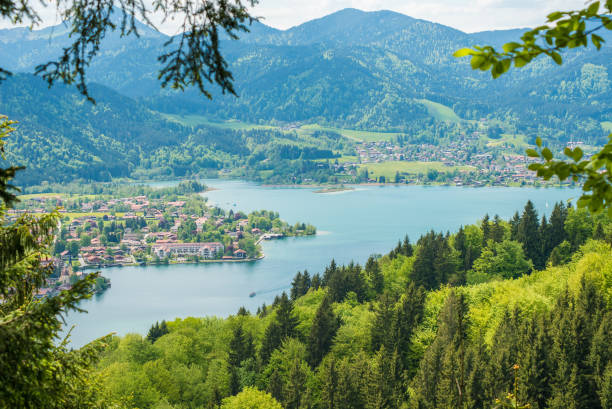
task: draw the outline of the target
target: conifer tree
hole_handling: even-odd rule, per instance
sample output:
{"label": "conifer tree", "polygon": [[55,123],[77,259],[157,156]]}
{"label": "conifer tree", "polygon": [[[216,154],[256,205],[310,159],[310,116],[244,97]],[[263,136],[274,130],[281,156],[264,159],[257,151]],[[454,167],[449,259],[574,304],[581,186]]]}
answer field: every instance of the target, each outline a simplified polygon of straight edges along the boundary
{"label": "conifer tree", "polygon": [[322,284],[321,283],[321,279],[319,274],[317,273],[313,275],[311,281],[311,286],[314,290],[318,290]]}
{"label": "conifer tree", "polygon": [[549,258],[550,254],[554,248],[554,240],[552,236],[552,229],[550,224],[549,224],[545,215],[543,215],[541,220],[539,233],[541,241],[541,259],[544,264]]}
{"label": "conifer tree", "polygon": [[323,362],[320,367],[320,375],[322,379],[321,392],[321,401],[323,409],[335,409],[337,404],[337,397],[339,392],[338,388],[339,378],[339,374],[337,368],[337,362],[335,357],[331,356]]}
{"label": "conifer tree", "polygon": [[511,240],[513,240],[517,241],[518,231],[518,227],[520,223],[520,217],[518,211],[517,211],[510,220],[509,223],[510,224]]}
{"label": "conifer tree", "polygon": [[494,221],[491,230],[491,237],[494,242],[502,242],[504,239],[505,233],[505,229],[503,225],[500,217],[496,214],[494,218]]}
{"label": "conifer tree", "polygon": [[[266,328],[260,351],[260,356],[263,362],[267,363],[273,351],[281,345],[284,339],[297,336],[297,327],[298,321],[293,312],[293,305],[284,291],[279,298],[275,310],[275,320]],[[279,398],[273,394],[274,398]]]}
{"label": "conifer tree", "polygon": [[561,202],[556,203],[550,216],[550,235],[551,241],[550,245],[554,248],[567,239],[567,235],[565,229],[565,222],[567,217],[568,211],[567,207]]}
{"label": "conifer tree", "polygon": [[315,315],[308,340],[308,345],[309,363],[313,368],[317,366],[331,347],[333,339],[340,325],[339,320],[333,312],[332,303],[329,297],[325,295]]}
{"label": "conifer tree", "polygon": [[418,287],[412,282],[410,282],[398,308],[393,329],[396,335],[396,343],[395,347],[399,353],[402,365],[402,369],[407,372],[409,377],[413,377],[417,364],[417,358],[411,349],[412,336],[423,315],[426,294],[422,287]]}
{"label": "conifer tree", "polygon": [[379,297],[379,301],[376,305],[374,322],[371,331],[371,351],[377,351],[382,347],[386,348],[387,351],[393,351],[395,348],[395,335],[393,329],[396,318],[395,311],[395,298],[388,293],[384,293]]}
{"label": "conifer tree", "polygon": [[243,361],[254,356],[254,345],[252,336],[244,331],[242,323],[240,323],[232,330],[232,337],[229,344],[229,350],[228,363],[232,366],[239,367]]}
{"label": "conifer tree", "polygon": [[550,353],[552,342],[548,332],[549,322],[545,316],[533,316],[521,324],[519,343],[520,352],[516,359],[519,365],[517,375],[518,395],[517,397],[520,402],[528,402],[533,409],[545,409],[551,393],[550,383],[552,368],[552,363],[550,359]]}
{"label": "conifer tree", "polygon": [[488,214],[486,214],[482,221],[481,228],[483,235],[483,246],[485,246],[488,241],[491,237],[491,230],[490,219]]}
{"label": "conifer tree", "polygon": [[418,246],[412,272],[412,279],[418,286],[422,286],[426,289],[434,289],[443,283],[447,283],[449,279],[453,277],[457,270],[458,261],[455,256],[448,242],[448,238],[441,234],[431,231],[419,239]]}
{"label": "conifer tree", "polygon": [[367,261],[365,266],[365,270],[369,277],[370,278],[370,282],[375,293],[379,294],[383,292],[384,286],[384,278],[380,268],[379,264],[376,259],[372,256],[370,256]]}
{"label": "conifer tree", "polygon": [[[15,203],[17,190],[11,182],[20,167],[0,168],[0,300],[0,397],[0,407],[11,408],[47,408],[52,409],[85,407],[100,408],[114,405],[110,399],[100,399],[99,388],[92,377],[92,366],[98,358],[101,350],[109,339],[105,337],[76,350],[69,349],[67,340],[62,339],[60,333],[66,314],[70,311],[82,312],[78,302],[91,297],[97,273],[89,274],[74,284],[71,289],[61,291],[58,295],[37,300],[36,296],[39,289],[45,286],[47,277],[52,273],[52,266],[43,262],[51,257],[50,252],[60,214],[56,212],[38,217],[26,214],[13,221],[7,219],[5,211]],[[0,160],[4,160],[4,139],[12,131],[11,122],[0,116]]]}
{"label": "conifer tree", "polygon": [[407,257],[411,257],[413,254],[413,247],[410,242],[408,235],[406,235],[402,243],[402,254]]}
{"label": "conifer tree", "polygon": [[544,262],[542,259],[540,228],[538,220],[538,215],[532,202],[528,201],[525,207],[519,223],[517,229],[516,241],[522,244],[526,256],[531,259],[536,269],[542,269],[544,266]]}
{"label": "conifer tree", "polygon": [[302,274],[299,270],[298,272],[294,278],[291,285],[291,290],[290,292],[291,300],[294,301],[299,297],[302,295],[302,291],[303,279]]}

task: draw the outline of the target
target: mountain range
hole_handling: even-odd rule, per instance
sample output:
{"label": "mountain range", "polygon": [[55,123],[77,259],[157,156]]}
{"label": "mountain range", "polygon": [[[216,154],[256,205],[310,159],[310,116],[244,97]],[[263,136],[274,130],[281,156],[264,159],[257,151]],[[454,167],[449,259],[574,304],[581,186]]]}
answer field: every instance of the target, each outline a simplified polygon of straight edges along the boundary
{"label": "mountain range", "polygon": [[[34,131],[60,134],[67,127],[88,140],[94,140],[100,135],[145,147],[150,143],[156,144],[157,137],[135,136],[149,134],[149,125],[138,130],[138,124],[151,124],[152,129],[175,129],[157,113],[200,115],[223,120],[234,119],[252,123],[308,123],[363,130],[415,132],[438,119],[428,108],[430,101],[450,107],[461,119],[474,120],[488,118],[499,122],[505,130],[524,134],[531,138],[546,136],[562,141],[578,138],[591,143],[601,142],[604,134],[601,124],[612,120],[609,71],[612,50],[607,43],[599,52],[589,49],[564,53],[565,64],[560,68],[545,58],[493,81],[489,74],[471,70],[467,59],[452,58],[453,51],[466,46],[491,44],[497,46],[519,37],[525,29],[490,31],[470,34],[445,26],[389,11],[366,12],[354,9],[346,9],[286,30],[278,30],[256,21],[237,41],[224,39],[222,48],[234,77],[238,96],[222,95],[212,86],[213,101],[209,101],[194,89],[181,92],[161,88],[157,79],[158,64],[157,59],[169,37],[143,24],[139,24],[140,37],[126,39],[113,32],[105,38],[101,51],[88,71],[88,82],[95,84],[102,104],[115,114],[111,120],[125,123],[128,130],[117,135],[108,133],[97,120],[74,121],[70,115],[61,115],[68,123],[37,123],[36,108],[42,106],[62,110],[80,100],[82,115],[92,119],[99,114],[99,107],[84,104],[83,100],[66,88],[61,92],[42,93],[35,77],[20,75],[0,85],[0,112],[9,115]],[[16,72],[32,72],[36,65],[56,58],[69,41],[67,25],[60,25],[36,31],[20,28],[0,30],[1,67]],[[86,152],[98,142],[82,147]]]}

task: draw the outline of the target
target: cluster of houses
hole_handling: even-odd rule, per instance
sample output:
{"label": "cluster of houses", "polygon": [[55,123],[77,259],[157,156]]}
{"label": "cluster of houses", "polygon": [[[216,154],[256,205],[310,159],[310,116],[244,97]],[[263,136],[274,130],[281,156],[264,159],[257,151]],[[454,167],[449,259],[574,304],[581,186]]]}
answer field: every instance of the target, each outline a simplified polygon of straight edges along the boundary
{"label": "cluster of houses", "polygon": [[[200,216],[194,215],[184,211],[185,201],[148,200],[144,195],[128,198],[92,201],[80,204],[80,210],[91,214],[73,218],[65,227],[67,231],[66,243],[68,248],[59,255],[59,259],[70,265],[73,259],[69,244],[74,241],[79,242],[84,234],[92,236],[89,245],[81,247],[77,258],[80,266],[119,265],[134,264],[148,257],[156,257],[160,259],[175,258],[180,261],[189,256],[196,256],[201,259],[245,259],[249,257],[245,249],[240,249],[238,242],[243,236],[243,231],[248,227],[248,218],[236,219],[236,230],[222,229],[226,221],[224,215],[213,216],[207,212]],[[183,243],[179,241],[177,233],[182,224],[192,219],[196,227],[195,234],[204,231],[207,223],[221,229],[224,234],[232,240],[228,255],[224,243],[214,242]],[[120,240],[111,242],[101,240],[102,236],[96,234],[104,224],[113,221],[122,224]],[[162,231],[150,231],[149,225],[142,223],[143,218],[146,222],[153,222],[156,226],[162,222],[167,224],[167,228]],[[251,233],[256,236],[263,234],[258,228],[252,228]],[[132,220],[140,224],[134,223],[128,223]]]}
{"label": "cluster of houses", "polygon": [[[476,154],[473,149],[474,143],[480,136],[480,132],[476,131],[468,135],[463,135],[446,145],[442,146],[424,143],[418,144],[401,144],[395,141],[364,142],[357,145],[356,152],[359,159],[355,162],[346,162],[332,165],[335,172],[356,176],[357,170],[365,164],[398,161],[440,162],[449,167],[462,166],[471,166],[473,171],[465,170],[459,171],[460,175],[454,178],[453,182],[458,185],[467,184],[475,185],[489,183],[496,185],[504,185],[515,183],[534,184],[538,179],[534,173],[526,169],[529,164],[539,160],[535,158],[531,158],[523,154],[515,154],[505,153],[510,147],[506,145],[491,146],[488,152]],[[403,177],[405,182],[420,182],[415,175]]]}

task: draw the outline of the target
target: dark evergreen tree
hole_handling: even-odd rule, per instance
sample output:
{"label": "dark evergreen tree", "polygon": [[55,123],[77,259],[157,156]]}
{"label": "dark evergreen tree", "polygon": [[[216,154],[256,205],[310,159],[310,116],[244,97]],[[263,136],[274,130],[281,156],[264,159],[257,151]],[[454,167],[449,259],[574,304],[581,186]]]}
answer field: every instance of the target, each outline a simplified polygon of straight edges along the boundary
{"label": "dark evergreen tree", "polygon": [[517,211],[509,222],[510,225],[511,239],[517,241],[518,229],[518,227],[520,223],[520,217],[518,211]]}
{"label": "dark evergreen tree", "polygon": [[319,274],[317,273],[313,275],[311,281],[311,286],[314,290],[318,290],[320,288],[321,284],[321,279]]}
{"label": "dark evergreen tree", "polygon": [[153,343],[162,336],[169,333],[166,322],[162,321],[161,323],[156,322],[149,330],[146,338],[149,342]]}
{"label": "dark evergreen tree", "polygon": [[457,270],[457,261],[450,246],[446,237],[440,233],[436,233],[432,231],[419,238],[418,246],[412,272],[412,279],[418,286],[422,286],[426,289],[434,289],[447,282],[454,276]]}
{"label": "dark evergreen tree", "polygon": [[329,266],[326,267],[323,275],[322,284],[324,286],[328,286],[329,280],[332,275],[336,272],[337,268],[336,262],[333,258]]}
{"label": "dark evergreen tree", "polygon": [[317,311],[312,324],[308,341],[308,347],[309,363],[313,368],[317,366],[330,349],[332,345],[333,339],[340,325],[338,317],[334,314],[330,298],[326,295],[321,303]]}
{"label": "dark evergreen tree", "polygon": [[407,257],[411,257],[413,254],[413,247],[410,242],[408,235],[406,235],[402,243],[402,254]]}
{"label": "dark evergreen tree", "polygon": [[518,354],[517,361],[519,368],[517,372],[518,398],[520,402],[528,402],[533,409],[545,409],[551,393],[550,384],[552,368],[552,363],[550,358],[550,354],[552,343],[548,330],[550,324],[546,317],[540,315],[538,316],[533,316],[521,323],[521,328],[519,334],[519,343],[520,353]]}
{"label": "dark evergreen tree", "polygon": [[554,248],[554,239],[552,236],[552,228],[550,224],[549,224],[545,215],[543,215],[541,221],[540,225],[539,234],[541,242],[541,259],[544,264],[549,258],[551,253]]}
{"label": "dark evergreen tree", "polygon": [[543,268],[545,263],[542,256],[540,230],[537,213],[532,202],[528,201],[525,207],[517,229],[516,241],[522,244],[526,256],[531,259],[534,265],[534,268],[539,270]]}
{"label": "dark evergreen tree", "polygon": [[555,203],[555,205],[551,213],[549,222],[550,226],[550,238],[551,242],[550,245],[554,248],[567,239],[567,235],[565,229],[565,222],[567,217],[568,211],[567,207],[561,202]]}
{"label": "dark evergreen tree", "polygon": [[395,298],[388,293],[383,293],[379,298],[378,302],[375,307],[375,316],[373,325],[371,331],[371,351],[378,351],[382,346],[388,351],[394,351],[396,339],[393,329],[396,318],[395,311]]}
{"label": "dark evergreen tree", "polygon": [[384,286],[384,278],[379,265],[378,261],[372,256],[370,256],[367,261],[365,267],[365,271],[369,278],[373,289],[377,294],[382,293]]}
{"label": "dark evergreen tree", "polygon": [[290,291],[291,299],[292,300],[294,301],[303,294],[303,278],[302,273],[298,271],[292,282]]}
{"label": "dark evergreen tree", "polygon": [[418,324],[421,322],[423,314],[426,294],[422,287],[418,287],[412,282],[410,282],[400,303],[395,319],[394,330],[396,338],[395,346],[400,356],[402,369],[407,372],[409,377],[412,378],[416,370],[418,363],[418,355],[413,352],[411,347],[412,343],[412,336]]}
{"label": "dark evergreen tree", "polygon": [[488,214],[486,214],[482,221],[481,226],[481,230],[483,234],[483,247],[487,245],[488,240],[492,238],[491,235],[491,228],[490,219]]}
{"label": "dark evergreen tree", "polygon": [[502,242],[504,239],[505,233],[505,229],[503,225],[500,217],[496,214],[494,218],[494,220],[493,224],[491,228],[491,237],[494,242]]}
{"label": "dark evergreen tree", "polygon": [[239,367],[244,360],[254,357],[254,345],[252,336],[248,333],[244,332],[243,326],[240,322],[232,331],[232,337],[229,344],[229,350],[228,363],[234,367]]}
{"label": "dark evergreen tree", "polygon": [[275,310],[275,318],[266,329],[264,335],[260,352],[261,360],[266,364],[273,351],[281,345],[284,339],[297,336],[297,327],[298,321],[294,314],[293,305],[284,291],[278,300]]}

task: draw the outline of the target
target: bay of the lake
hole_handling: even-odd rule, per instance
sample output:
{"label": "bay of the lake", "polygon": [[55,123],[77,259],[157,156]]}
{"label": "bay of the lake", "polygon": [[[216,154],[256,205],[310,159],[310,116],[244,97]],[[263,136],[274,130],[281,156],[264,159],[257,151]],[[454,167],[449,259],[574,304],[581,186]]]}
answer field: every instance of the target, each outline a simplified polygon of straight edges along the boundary
{"label": "bay of the lake", "polygon": [[261,303],[270,304],[276,294],[288,289],[295,273],[306,269],[312,274],[321,271],[333,258],[339,263],[357,262],[363,263],[369,255],[387,253],[406,233],[414,243],[420,235],[430,230],[455,232],[461,225],[474,223],[486,213],[508,219],[517,211],[521,211],[528,199],[533,201],[540,215],[550,213],[555,202],[578,197],[579,191],[559,188],[488,188],[405,186],[358,186],[353,190],[331,193],[316,193],[314,188],[267,187],[242,181],[206,180],[207,185],[216,189],[203,194],[212,203],[224,208],[245,211],[267,209],[279,212],[281,218],[291,223],[306,222],[317,226],[318,234],[313,237],[284,239],[264,242],[263,246],[266,257],[261,261],[246,263],[218,263],[112,268],[104,269],[103,274],[111,279],[112,287],[104,293],[80,304],[88,313],[70,313],[67,328],[74,325],[71,344],[78,347],[100,336],[113,332],[122,335],[131,332],[145,333],[153,322],[191,316],[225,316],[236,313],[241,305],[254,312]]}

